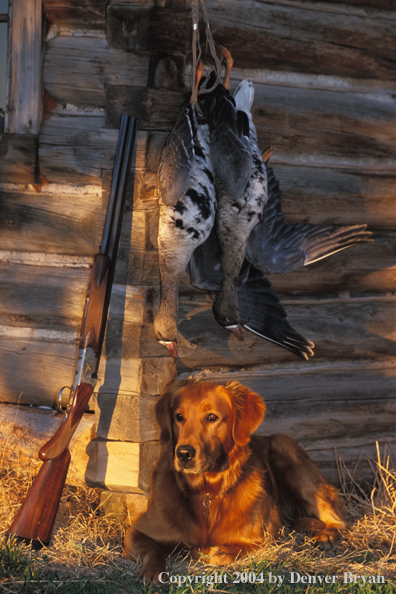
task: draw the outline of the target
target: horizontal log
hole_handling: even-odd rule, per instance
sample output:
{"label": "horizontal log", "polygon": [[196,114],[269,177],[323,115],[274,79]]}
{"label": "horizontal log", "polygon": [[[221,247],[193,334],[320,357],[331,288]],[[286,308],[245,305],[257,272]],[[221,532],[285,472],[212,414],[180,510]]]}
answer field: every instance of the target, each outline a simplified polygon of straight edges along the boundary
{"label": "horizontal log", "polygon": [[[362,97],[361,93],[348,93],[331,90],[289,87],[254,83],[255,97],[253,108],[253,118],[257,129],[259,145],[265,148],[270,145],[277,147],[276,158],[277,162],[296,163],[304,159],[310,166],[330,164],[335,167],[382,168],[394,169],[396,164],[393,153],[393,145],[396,132],[396,108],[387,93],[366,95]],[[109,126],[118,127],[122,112],[139,116],[143,128],[149,130],[170,130],[186,97],[182,92],[168,89],[149,89],[145,87],[107,85],[106,90],[106,121]]]}
{"label": "horizontal log", "polygon": [[94,30],[105,30],[105,20],[107,0],[89,0],[82,3],[78,0],[64,0],[60,3],[59,0],[43,0],[43,7],[47,20],[59,27],[70,29],[74,29],[87,31]]}
{"label": "horizontal log", "polygon": [[[77,345],[72,339],[73,335],[67,334],[37,332],[24,335],[21,331],[14,337],[11,332],[0,333],[0,352],[3,364],[0,373],[0,402],[18,402],[25,404],[55,406],[60,387],[72,385],[77,357]],[[175,362],[169,358],[155,359],[106,359],[105,352],[102,356],[98,373],[98,380],[95,390],[101,393],[111,394],[138,395],[142,393],[149,395],[157,395],[174,376]]]}
{"label": "horizontal log", "polygon": [[[328,258],[286,274],[273,275],[269,277],[275,291],[282,295],[323,293],[334,296],[341,292],[347,291],[352,294],[366,292],[388,292],[394,290],[394,274],[395,242],[393,237],[383,237],[374,235],[376,241],[356,246],[333,255]],[[119,274],[117,282],[126,282],[132,285],[159,285],[160,277],[158,262],[158,255],[156,250],[124,250],[118,257]],[[187,272],[183,276],[180,286],[180,295],[185,296],[201,294],[191,287],[189,276]]]}
{"label": "horizontal log", "polygon": [[[23,473],[25,468],[29,470],[38,469],[42,464],[38,457],[38,452],[42,445],[52,437],[58,428],[63,416],[55,411],[45,410],[34,407],[5,404],[0,404],[0,441],[1,445],[0,452],[2,464],[2,468],[13,468],[19,473]],[[90,441],[96,437],[95,428],[95,414],[84,414],[71,441],[70,447],[71,455],[71,461],[66,481],[70,485],[83,486],[85,482],[85,474],[89,458],[86,450]]]}
{"label": "horizontal log", "polygon": [[[0,263],[0,272],[3,276],[3,281],[0,287],[0,324],[18,330],[24,331],[30,329],[72,333],[75,340],[80,327],[90,271],[85,269],[45,268],[37,266],[13,265],[14,272],[11,276],[9,266]],[[108,317],[116,319],[110,321],[109,325],[122,321],[139,325],[153,320],[153,308],[157,303],[157,299],[149,288],[121,285],[117,283],[113,285]]]}
{"label": "horizontal log", "polygon": [[[364,359],[378,359],[384,356],[394,357],[396,353],[396,328],[393,323],[394,299],[383,301],[370,296],[366,298],[357,298],[290,301],[284,303],[290,325],[297,331],[315,343],[315,359],[349,359],[357,357]],[[256,365],[262,363],[279,363],[293,360],[296,356],[244,329],[245,340],[241,342],[233,334],[219,326],[214,320],[209,299],[205,300],[179,299],[178,325],[179,333],[178,349],[180,358],[180,370],[185,365],[192,369],[218,366],[240,367],[246,365]]]}
{"label": "horizontal log", "polygon": [[396,461],[394,456],[396,441],[393,432],[387,435],[383,434],[376,439],[365,438],[346,438],[338,440],[321,442],[311,445],[303,445],[310,456],[318,466],[327,480],[334,485],[349,485],[352,481],[371,486],[374,484],[374,480],[379,474],[375,472],[377,456],[377,442],[382,460],[389,456],[391,467],[395,465]]}
{"label": "horizontal log", "polygon": [[[327,224],[348,225],[360,223],[366,223],[370,229],[377,229],[393,231],[396,223],[396,214],[393,206],[396,177],[394,172],[386,172],[379,169],[365,170],[346,170],[327,167],[314,167],[282,164],[277,161],[277,150],[270,162],[282,191],[282,208],[288,222],[309,222],[315,224]],[[264,142],[263,148],[270,144]]]}
{"label": "horizontal log", "polygon": [[154,5],[154,0],[84,0],[83,4],[78,0],[62,0],[62,3],[57,0],[43,0],[43,7],[47,20],[59,27],[66,30],[101,31],[105,31],[106,21],[106,6],[111,4],[122,5],[124,4],[137,6],[141,5],[146,6]]}
{"label": "horizontal log", "polygon": [[339,167],[360,166],[384,167],[386,163],[394,172],[395,164],[394,153],[392,149],[396,132],[396,109],[393,101],[383,101],[382,94],[362,96],[358,93],[348,93],[331,90],[296,88],[254,83],[255,97],[252,111],[260,146],[276,146],[278,159],[289,162],[293,159],[296,163],[307,154],[311,165],[333,163]]}
{"label": "horizontal log", "polygon": [[89,280],[89,269],[70,269],[23,265],[14,265],[10,266],[6,263],[0,263],[0,269],[3,280],[0,287],[0,312],[2,323],[19,327],[27,327],[47,329],[66,330],[77,333],[81,322],[86,291]]}
{"label": "horizontal log", "polygon": [[[69,184],[88,184],[101,185],[101,179],[102,169],[110,170],[113,168],[118,136],[118,130],[105,128],[103,118],[95,116],[61,116],[54,114],[45,121],[39,137],[39,149],[40,169],[48,181]],[[138,132],[133,165],[133,169],[145,169],[147,141],[147,133]]]}
{"label": "horizontal log", "polygon": [[[178,379],[183,380],[190,376],[196,380],[223,383],[230,381],[237,381],[247,386],[262,396],[267,406],[266,417],[260,430],[269,433],[279,432],[280,428],[297,439],[307,443],[323,438],[323,417],[327,414],[326,431],[329,423],[335,421],[337,414],[350,414],[349,422],[356,428],[348,433],[366,435],[366,429],[359,429],[362,420],[354,417],[355,413],[370,415],[375,411],[380,415],[389,414],[388,424],[394,422],[393,416],[396,412],[395,384],[396,380],[396,362],[394,358],[384,357],[383,359],[363,361],[359,359],[348,360],[340,358],[336,360],[323,362],[313,360],[308,363],[297,362],[271,365],[266,363],[247,369],[230,370],[225,368],[197,370],[192,373],[186,370],[179,372]],[[284,422],[292,424],[294,418],[314,418],[315,414],[322,422],[315,426],[311,423],[305,432],[301,425],[297,430],[291,426],[285,431]]]}
{"label": "horizontal log", "polygon": [[0,193],[0,224],[2,231],[2,249],[16,250],[22,243],[25,251],[38,252],[51,252],[93,257],[93,253],[98,250],[101,240],[106,212],[107,204],[103,199],[101,189],[97,187],[60,187],[56,184],[46,184],[38,194],[32,186],[22,189],[17,186],[5,187]]}
{"label": "horizontal log", "polygon": [[[385,322],[395,304],[392,295],[382,297],[378,294],[356,297],[357,292],[374,288],[392,289],[393,268],[389,254],[388,284],[374,281],[382,278],[379,272],[366,272],[367,280],[360,283],[357,273],[348,268],[340,254],[333,257],[334,268],[328,268],[326,263],[319,263],[295,273],[270,277],[274,287],[279,293],[289,315],[292,326],[317,343],[316,356],[335,356],[339,348],[347,356],[355,340],[363,340],[357,350],[364,356],[377,356],[383,348],[387,353],[392,345],[393,326]],[[70,333],[76,338],[80,325],[84,300],[90,272],[88,268],[64,268],[60,266],[34,266],[15,263],[0,262],[0,269],[3,281],[0,290],[0,323],[23,331],[28,328]],[[125,358],[159,356],[167,353],[154,339],[150,325],[158,308],[159,296],[158,285],[143,287],[124,283],[136,279],[144,284],[152,279],[150,273],[153,269],[143,257],[146,253],[155,258],[155,251],[131,251],[127,249],[125,254],[122,249],[118,262],[110,307],[110,318],[106,350],[107,356]],[[229,360],[234,364],[241,362],[253,363],[270,352],[277,356],[290,356],[247,331],[247,341],[235,347],[240,354],[236,362],[228,350],[234,348],[233,337],[215,324],[211,310],[211,302],[207,294],[192,289],[186,274],[181,293],[179,308],[179,322],[182,358],[196,358],[197,365],[205,364],[205,357],[213,358],[215,364]],[[313,291],[335,295],[332,299],[312,297]],[[349,288],[355,291],[338,297],[338,292]],[[291,297],[291,291],[311,296]],[[211,339],[215,341],[213,348],[218,355],[212,353]],[[344,275],[344,285],[336,284]],[[388,261],[383,258],[382,267]],[[367,352],[362,348],[367,345]]]}
{"label": "horizontal log", "polygon": [[125,52],[121,50],[110,48],[106,40],[99,36],[80,36],[60,35],[46,43],[43,72],[44,84],[47,92],[61,104],[85,105],[90,106],[105,107],[105,88],[107,84],[117,85],[146,86],[148,78],[149,56],[144,54],[129,53],[127,57]]}
{"label": "horizontal log", "polygon": [[26,134],[0,134],[0,182],[31,183],[35,183],[37,156],[37,136]]}
{"label": "horizontal log", "polygon": [[[1,249],[6,250],[16,250],[23,244],[24,250],[31,252],[54,252],[59,255],[66,254],[70,256],[91,257],[100,247],[110,192],[103,193],[98,186],[62,186],[50,183],[42,187],[39,193],[31,185],[27,187],[14,184],[4,184],[0,191],[0,227],[2,231],[2,240]],[[144,196],[140,199],[139,193],[146,187],[149,194],[152,182],[143,179],[135,187],[133,175],[128,190],[119,245],[133,249],[152,249],[157,246],[158,204],[157,199],[151,201],[153,205],[144,204]],[[107,172],[111,182],[112,171]],[[144,205],[144,209],[139,209],[139,205]]]}
{"label": "horizontal log", "polygon": [[[238,67],[260,68],[324,74],[350,77],[392,80],[394,67],[392,49],[395,45],[394,30],[394,13],[377,11],[368,18],[365,11],[326,9],[327,4],[301,3],[274,4],[267,2],[245,2],[242,8],[240,2],[233,0],[226,3],[220,0],[215,0],[205,3],[213,35],[217,43],[229,48]],[[149,50],[154,51],[173,51],[185,53],[190,52],[191,36],[191,18],[188,11],[177,13],[173,8],[156,8],[150,15]],[[200,39],[205,40],[204,30]]]}

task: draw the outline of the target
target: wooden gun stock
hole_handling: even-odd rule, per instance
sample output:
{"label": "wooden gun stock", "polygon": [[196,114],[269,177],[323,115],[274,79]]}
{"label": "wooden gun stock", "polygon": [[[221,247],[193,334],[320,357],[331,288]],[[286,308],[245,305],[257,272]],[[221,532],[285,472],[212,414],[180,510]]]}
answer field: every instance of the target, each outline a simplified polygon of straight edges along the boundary
{"label": "wooden gun stock", "polygon": [[23,539],[32,540],[44,545],[49,543],[59,504],[66,478],[70,462],[70,452],[67,448],[59,457],[43,464],[30,489],[26,498],[15,516],[7,534],[13,534]]}
{"label": "wooden gun stock", "polygon": [[119,241],[129,173],[133,149],[137,131],[137,119],[126,116],[122,116],[108,207],[100,252],[95,256],[86,298],[79,342],[79,354],[72,391],[73,397],[72,404],[55,434],[40,450],[39,455],[43,464],[7,533],[44,545],[49,543],[70,462],[69,444],[92,395],[97,379],[97,373],[104,336]]}

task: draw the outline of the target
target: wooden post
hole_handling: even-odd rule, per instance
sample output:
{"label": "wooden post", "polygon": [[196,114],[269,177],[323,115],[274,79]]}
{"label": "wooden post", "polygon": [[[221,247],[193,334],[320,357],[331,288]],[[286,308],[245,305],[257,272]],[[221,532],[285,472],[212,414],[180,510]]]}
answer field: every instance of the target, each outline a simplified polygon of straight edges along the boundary
{"label": "wooden post", "polygon": [[9,62],[9,79],[5,128],[6,132],[18,134],[38,134],[40,125],[42,113],[42,62],[43,54],[42,31],[42,0],[18,0],[12,2],[9,50],[10,55]]}

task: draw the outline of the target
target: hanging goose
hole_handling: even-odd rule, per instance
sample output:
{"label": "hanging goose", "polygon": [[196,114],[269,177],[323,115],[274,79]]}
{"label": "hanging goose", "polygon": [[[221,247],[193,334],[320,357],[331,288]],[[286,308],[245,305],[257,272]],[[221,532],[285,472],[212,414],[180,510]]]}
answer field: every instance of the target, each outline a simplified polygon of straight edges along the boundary
{"label": "hanging goose", "polygon": [[[178,289],[179,283],[191,256],[196,247],[206,240],[214,224],[216,204],[214,181],[214,175],[210,158],[209,141],[209,131],[207,125],[198,125],[195,106],[191,101],[182,108],[161,152],[159,170],[159,199],[160,209],[158,239],[159,263],[161,283],[161,294],[160,307],[154,321],[154,333],[157,340],[166,347],[174,358],[178,358],[177,347],[177,323]],[[197,87],[203,71],[201,63],[197,73]]]}
{"label": "hanging goose", "polygon": [[[237,286],[239,275],[245,256],[247,242],[251,232],[260,220],[267,201],[267,183],[265,166],[258,146],[256,132],[250,112],[254,96],[253,85],[241,83],[232,98],[226,85],[218,85],[213,93],[202,95],[203,110],[208,120],[210,130],[211,156],[216,175],[216,186],[218,205],[216,220],[216,230],[219,247],[222,276],[222,284],[213,308],[214,317],[221,326],[232,331],[242,340],[238,307]],[[228,179],[233,180],[233,164],[240,159],[245,164],[243,182],[235,190],[234,183],[227,183]],[[228,82],[233,60],[226,48],[221,48],[227,60],[227,69],[226,82]],[[223,132],[228,128],[235,132],[232,136]],[[236,136],[241,142],[233,142]],[[246,155],[250,154],[250,162]]]}

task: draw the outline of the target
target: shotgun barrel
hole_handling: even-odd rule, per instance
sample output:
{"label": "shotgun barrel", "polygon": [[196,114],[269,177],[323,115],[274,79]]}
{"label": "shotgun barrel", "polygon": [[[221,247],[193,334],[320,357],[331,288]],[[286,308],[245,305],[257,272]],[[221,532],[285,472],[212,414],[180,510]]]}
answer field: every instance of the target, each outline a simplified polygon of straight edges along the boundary
{"label": "shotgun barrel", "polygon": [[137,118],[122,115],[118,140],[108,207],[100,250],[95,256],[86,297],[79,341],[79,352],[73,385],[71,389],[71,404],[54,436],[40,448],[39,456],[43,464],[27,495],[7,532],[21,538],[45,545],[49,542],[70,462],[69,444],[87,406],[96,384],[97,374],[103,343],[119,242],[128,183],[128,179],[137,131]]}

